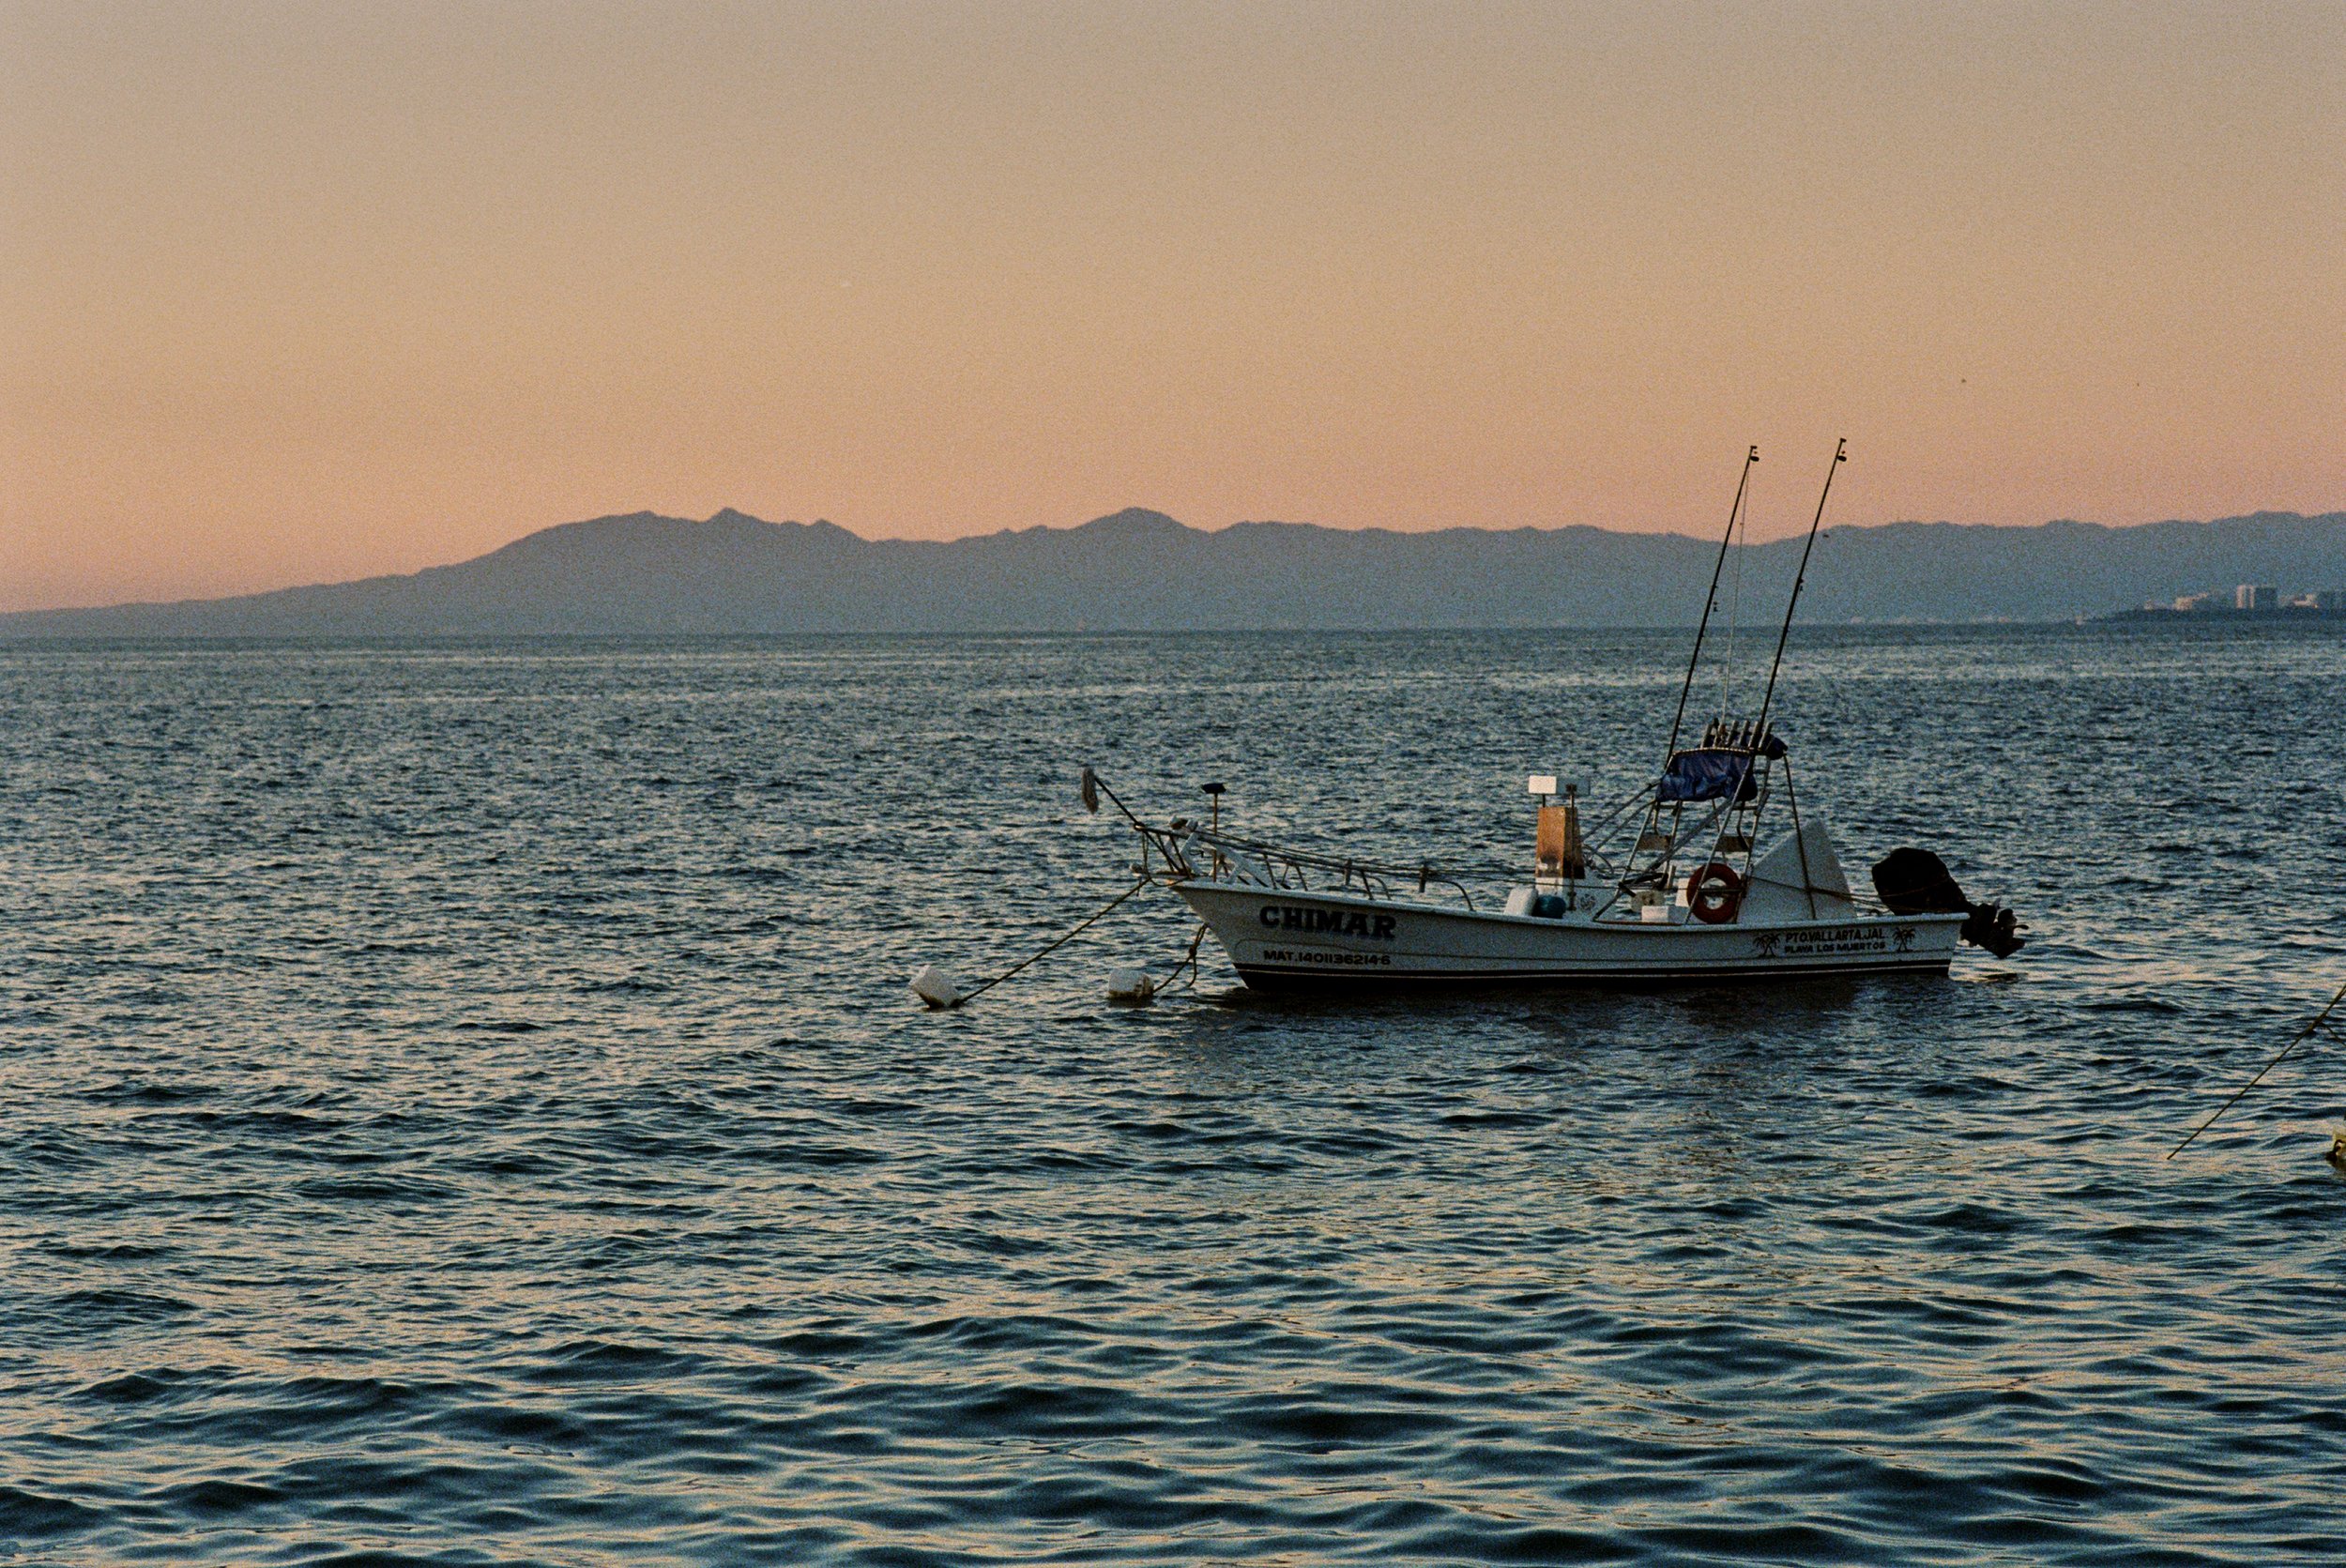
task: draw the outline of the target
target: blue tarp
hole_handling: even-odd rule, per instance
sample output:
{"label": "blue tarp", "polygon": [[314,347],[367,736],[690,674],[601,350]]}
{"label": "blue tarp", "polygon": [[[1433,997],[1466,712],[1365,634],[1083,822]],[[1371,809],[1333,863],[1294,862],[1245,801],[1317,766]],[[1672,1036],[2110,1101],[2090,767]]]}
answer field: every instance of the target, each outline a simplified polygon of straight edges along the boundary
{"label": "blue tarp", "polygon": [[1757,795],[1757,783],[1749,777],[1753,758],[1748,752],[1720,748],[1699,748],[1674,753],[1658,785],[1657,799],[1663,803],[1703,801],[1722,799],[1739,791],[1739,799],[1748,800]]}

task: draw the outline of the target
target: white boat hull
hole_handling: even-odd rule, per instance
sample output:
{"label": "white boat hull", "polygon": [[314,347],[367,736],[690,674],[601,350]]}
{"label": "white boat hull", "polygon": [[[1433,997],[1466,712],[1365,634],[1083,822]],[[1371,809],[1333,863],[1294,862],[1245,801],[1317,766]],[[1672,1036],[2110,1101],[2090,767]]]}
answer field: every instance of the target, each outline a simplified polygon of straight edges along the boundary
{"label": "white boat hull", "polygon": [[1945,974],[1964,915],[1888,915],[1846,911],[1823,920],[1739,921],[1714,925],[1687,921],[1682,906],[1669,924],[1519,916],[1396,900],[1284,890],[1199,879],[1172,885],[1219,939],[1243,981],[1256,990],[1518,984],[1665,985],[1868,974]]}

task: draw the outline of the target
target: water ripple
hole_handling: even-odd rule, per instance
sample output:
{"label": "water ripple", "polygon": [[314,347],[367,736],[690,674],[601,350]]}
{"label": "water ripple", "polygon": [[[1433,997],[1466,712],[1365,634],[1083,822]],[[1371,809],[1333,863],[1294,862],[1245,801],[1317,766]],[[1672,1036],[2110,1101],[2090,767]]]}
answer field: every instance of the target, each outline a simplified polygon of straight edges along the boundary
{"label": "water ripple", "polygon": [[2009,965],[1966,953],[1950,982],[1329,1006],[1254,998],[1211,961],[1197,989],[1139,1012],[1103,1004],[1111,962],[1171,964],[1189,926],[1137,900],[1064,957],[955,1015],[922,1014],[901,982],[924,958],[983,974],[1114,891],[1122,846],[1071,801],[1081,760],[1164,815],[1218,777],[1245,826],[1394,854],[1428,842],[1509,863],[1528,850],[1518,775],[1569,763],[1604,791],[1659,746],[1678,640],[1630,633],[0,649],[0,1087],[12,1116],[0,1158],[0,1558],[63,1564],[1401,1562],[2297,1564],[2346,1560],[2346,1182],[2317,1157],[2345,1108],[2335,1048],[2310,1046],[2182,1160],[2160,1157],[2346,976],[2336,885],[2346,796],[2294,787],[2334,771],[2335,726],[2254,718],[2329,713],[2346,671],[2334,633],[2179,628],[1805,633],[1778,700],[1851,857],[1926,842],[2037,927]]}

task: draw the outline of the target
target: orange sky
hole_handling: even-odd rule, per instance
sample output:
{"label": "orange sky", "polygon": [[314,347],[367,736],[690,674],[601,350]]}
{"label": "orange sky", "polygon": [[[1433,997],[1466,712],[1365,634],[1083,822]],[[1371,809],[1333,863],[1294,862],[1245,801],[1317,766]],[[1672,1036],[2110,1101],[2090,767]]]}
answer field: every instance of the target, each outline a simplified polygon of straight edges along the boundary
{"label": "orange sky", "polygon": [[1199,526],[1262,518],[1404,527],[1579,524],[1711,532],[1723,520],[1744,444],[1763,446],[1753,516],[1760,538],[1804,526],[1835,435],[1851,440],[1832,520],[2110,521],[2346,507],[2346,5],[1756,5],[1003,4],[106,4],[0,2],[0,609],[221,593],[420,567],[477,554],[540,525],[617,510],[830,519],[867,535],[951,536],[1153,505]]}

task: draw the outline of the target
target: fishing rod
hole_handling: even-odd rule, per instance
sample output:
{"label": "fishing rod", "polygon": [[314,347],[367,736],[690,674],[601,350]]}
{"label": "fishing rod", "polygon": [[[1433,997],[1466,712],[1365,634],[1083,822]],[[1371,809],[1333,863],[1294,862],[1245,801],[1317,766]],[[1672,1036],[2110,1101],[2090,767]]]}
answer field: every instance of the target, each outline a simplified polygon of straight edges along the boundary
{"label": "fishing rod", "polygon": [[1755,445],[1750,447],[1742,473],[1717,558],[1682,693],[1666,753],[1666,768],[1669,756],[1675,754],[1683,717],[1701,652],[1709,620],[1714,611],[1717,589],[1745,495],[1750,467],[1759,461],[1759,449]]}
{"label": "fishing rod", "polygon": [[1846,461],[1846,437],[1838,442],[1803,551],[1791,597],[1789,602],[1754,734],[1754,745],[1763,744],[1767,730],[1767,720],[1793,616],[1833,480],[1839,464]]}

